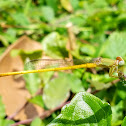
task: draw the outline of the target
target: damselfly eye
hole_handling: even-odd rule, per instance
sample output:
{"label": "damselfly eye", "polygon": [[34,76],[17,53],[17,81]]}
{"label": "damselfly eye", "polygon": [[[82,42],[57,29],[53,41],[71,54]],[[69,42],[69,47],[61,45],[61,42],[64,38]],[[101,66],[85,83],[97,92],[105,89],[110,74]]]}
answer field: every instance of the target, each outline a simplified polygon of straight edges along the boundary
{"label": "damselfly eye", "polygon": [[119,56],[115,58],[117,59],[115,60],[124,61],[122,57],[120,56]]}
{"label": "damselfly eye", "polygon": [[124,65],[125,62],[124,61],[122,57],[121,56],[117,56],[119,57],[116,57],[116,60],[120,61],[117,63],[120,65]]}

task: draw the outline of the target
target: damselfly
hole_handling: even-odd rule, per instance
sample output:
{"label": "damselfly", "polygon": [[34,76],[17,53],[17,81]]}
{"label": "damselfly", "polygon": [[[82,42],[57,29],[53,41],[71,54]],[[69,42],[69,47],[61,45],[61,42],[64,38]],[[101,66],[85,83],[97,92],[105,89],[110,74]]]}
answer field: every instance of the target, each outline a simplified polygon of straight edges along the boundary
{"label": "damselfly", "polygon": [[[81,60],[75,59],[77,60],[71,59],[73,60],[69,59],[40,59],[32,60],[27,63],[26,64],[25,66],[29,68],[29,69],[25,71],[11,72],[4,73],[0,73],[0,77],[14,75],[20,74],[35,73],[44,72],[53,71],[57,71],[73,69],[83,68],[87,68],[104,67],[108,67],[109,69],[109,76],[113,77],[117,77],[122,78],[120,77],[124,76],[123,70],[122,67],[123,67],[125,62],[124,61],[122,58],[122,57],[119,56],[114,60],[106,58],[97,58],[90,60],[86,61],[88,60]],[[119,74],[116,76],[113,74],[115,73]]]}

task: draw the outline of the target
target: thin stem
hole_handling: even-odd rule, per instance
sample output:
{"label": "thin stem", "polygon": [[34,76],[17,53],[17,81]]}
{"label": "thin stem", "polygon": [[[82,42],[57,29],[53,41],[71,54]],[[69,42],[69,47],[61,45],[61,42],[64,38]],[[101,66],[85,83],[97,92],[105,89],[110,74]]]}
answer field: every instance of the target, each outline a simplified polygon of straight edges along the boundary
{"label": "thin stem", "polygon": [[73,31],[73,25],[70,21],[70,23],[68,23],[66,27],[67,27],[68,37],[69,39],[68,44],[69,58],[72,59],[72,56],[71,51],[75,50],[76,46],[76,39],[75,35]]}
{"label": "thin stem", "polygon": [[[10,120],[12,119],[20,112],[21,112],[22,109],[26,107],[24,106],[27,106],[29,99],[33,98],[33,96],[31,96],[19,109],[14,113],[6,118]],[[40,89],[36,92],[35,96],[39,94],[40,94],[41,90]]]}
{"label": "thin stem", "polygon": [[[71,102],[69,101],[67,102],[66,102],[51,110],[48,110],[42,113],[39,117],[42,119],[43,119],[50,116],[51,114],[57,110],[61,109],[63,106]],[[22,121],[20,121],[16,123],[11,125],[12,126],[17,126],[23,124],[28,124],[32,122],[36,117],[35,118],[29,119]]]}
{"label": "thin stem", "polygon": [[10,120],[13,119],[24,107],[25,109],[25,107],[28,103],[28,101],[26,101],[16,112],[6,118]]}

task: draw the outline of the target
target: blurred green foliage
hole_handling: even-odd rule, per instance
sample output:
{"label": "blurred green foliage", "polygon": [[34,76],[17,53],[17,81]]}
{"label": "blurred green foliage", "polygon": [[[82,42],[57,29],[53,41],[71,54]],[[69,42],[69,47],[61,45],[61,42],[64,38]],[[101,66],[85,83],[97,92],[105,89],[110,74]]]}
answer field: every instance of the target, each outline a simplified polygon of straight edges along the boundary
{"label": "blurred green foliage", "polygon": [[[66,45],[68,41],[68,34],[66,26],[71,21],[73,25],[73,32],[76,36],[76,48],[71,52],[73,57],[77,59],[83,59],[99,57],[105,57],[109,58],[114,59],[118,56],[122,56],[126,60],[126,0],[0,0],[0,54],[1,56],[8,46],[14,43],[20,36],[26,35],[42,44],[42,51],[48,56],[52,58],[68,58],[68,50],[66,49]],[[83,69],[74,70],[72,74],[60,73],[57,78],[52,77],[54,72],[50,73],[50,72],[39,74],[29,74],[24,76],[26,83],[26,87],[33,97],[29,102],[36,104],[44,108],[55,108],[59,104],[63,103],[70,94],[70,90],[74,94],[78,92],[86,90],[90,88],[94,91],[100,90],[95,95],[102,100],[110,103],[112,111],[112,121],[111,125],[114,126],[121,125],[123,120],[122,126],[126,125],[126,119],[122,120],[125,117],[126,109],[125,105],[126,101],[126,88],[122,82],[117,82],[113,86],[111,82],[116,78],[108,78],[108,69],[97,68],[96,71]],[[41,51],[39,50],[35,51],[13,50],[11,54],[14,56],[20,55],[25,63],[26,58],[32,59],[41,57]],[[53,114],[49,118],[42,121],[37,117],[31,124],[31,126],[36,126],[34,125],[42,126],[47,125],[50,121],[54,119]],[[4,120],[5,114],[3,105],[0,99],[0,124],[3,126],[7,126],[1,122],[4,122],[10,124],[14,123],[13,121],[7,122],[9,120]],[[34,96],[38,89],[43,88],[43,96]],[[70,113],[75,112],[75,116],[79,109],[73,111],[69,110],[71,107],[67,107]],[[88,98],[89,96],[95,98],[94,96],[87,95],[84,97]],[[86,103],[90,106],[91,99]],[[110,124],[111,119],[110,118],[107,120]],[[111,113],[105,109],[106,113]],[[96,102],[102,102],[97,99]],[[65,113],[66,109],[61,112]],[[56,118],[53,122],[57,121]],[[80,101],[84,103],[84,100]],[[97,74],[94,75],[95,71]],[[58,114],[55,112],[56,116]],[[106,123],[103,124],[106,126]],[[82,110],[82,112],[86,110]],[[69,114],[68,112],[65,114]]]}

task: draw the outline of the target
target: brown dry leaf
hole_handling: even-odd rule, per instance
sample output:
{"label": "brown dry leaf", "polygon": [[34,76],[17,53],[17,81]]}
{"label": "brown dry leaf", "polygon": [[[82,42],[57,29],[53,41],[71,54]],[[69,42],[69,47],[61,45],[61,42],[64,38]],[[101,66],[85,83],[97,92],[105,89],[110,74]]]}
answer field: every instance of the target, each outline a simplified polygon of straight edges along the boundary
{"label": "brown dry leaf", "polygon": [[[3,103],[5,104],[6,110],[7,115],[9,116],[16,112],[21,106],[25,104],[27,100],[30,96],[29,92],[25,89],[25,83],[23,79],[24,78],[21,78],[17,80],[14,79],[14,76],[8,76],[6,77],[1,77],[0,80],[0,95],[1,95],[3,99]],[[24,36],[19,39],[7,49],[4,53],[0,58],[0,73],[5,72],[19,71],[23,70],[23,63],[20,57],[20,56],[15,57],[11,57],[10,54],[10,53],[12,49],[16,49],[31,50],[38,50],[42,49],[40,43],[36,42],[37,41],[32,40],[26,36]],[[37,115],[41,115],[39,114],[42,113],[43,110],[39,107],[32,104],[33,105],[29,104],[14,118],[17,119],[22,120],[33,117]]]}

